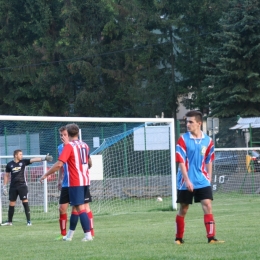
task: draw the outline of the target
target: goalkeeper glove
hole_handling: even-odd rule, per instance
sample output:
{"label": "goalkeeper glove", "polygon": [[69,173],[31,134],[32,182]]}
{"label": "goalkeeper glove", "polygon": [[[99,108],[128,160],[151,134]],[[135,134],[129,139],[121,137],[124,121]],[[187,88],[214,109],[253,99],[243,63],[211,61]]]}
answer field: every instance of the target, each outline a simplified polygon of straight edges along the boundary
{"label": "goalkeeper glove", "polygon": [[3,185],[3,195],[6,196],[8,195],[7,186],[8,185]]}
{"label": "goalkeeper glove", "polygon": [[50,154],[49,156],[49,152],[43,160],[49,161],[49,162],[53,160],[53,158]]}

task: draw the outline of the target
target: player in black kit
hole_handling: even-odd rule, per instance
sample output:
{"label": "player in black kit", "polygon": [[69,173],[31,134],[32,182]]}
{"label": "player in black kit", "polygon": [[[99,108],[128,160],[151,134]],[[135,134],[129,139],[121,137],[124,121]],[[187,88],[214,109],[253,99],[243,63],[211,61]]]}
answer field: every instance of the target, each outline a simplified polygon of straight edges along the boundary
{"label": "player in black kit", "polygon": [[53,157],[48,154],[43,158],[38,157],[29,159],[23,159],[23,155],[22,150],[19,149],[14,151],[13,156],[14,154],[14,160],[10,162],[6,165],[6,172],[4,176],[3,187],[3,193],[6,197],[8,193],[7,190],[7,184],[10,177],[11,177],[9,192],[9,201],[10,201],[8,213],[8,221],[0,225],[5,226],[12,226],[12,221],[14,213],[14,209],[18,195],[19,195],[20,199],[22,202],[27,220],[27,226],[31,226],[30,213],[28,202],[28,188],[25,175],[25,167],[32,163],[36,162],[40,162],[45,160],[52,161]]}

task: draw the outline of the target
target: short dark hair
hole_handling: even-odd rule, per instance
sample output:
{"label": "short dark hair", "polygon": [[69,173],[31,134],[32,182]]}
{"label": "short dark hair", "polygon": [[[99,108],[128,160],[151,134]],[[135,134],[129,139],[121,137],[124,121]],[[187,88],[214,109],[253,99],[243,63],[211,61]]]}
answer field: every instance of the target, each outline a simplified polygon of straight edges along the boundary
{"label": "short dark hair", "polygon": [[66,126],[62,126],[59,128],[59,132],[63,132],[63,131],[67,130]]}
{"label": "short dark hair", "polygon": [[196,110],[192,110],[190,111],[189,111],[186,113],[186,117],[195,117],[195,119],[197,122],[201,122],[203,121],[203,117],[201,112]]}
{"label": "short dark hair", "polygon": [[72,124],[68,124],[67,123],[66,128],[68,132],[68,134],[70,137],[74,137],[79,135],[79,128],[77,124],[73,123]]}
{"label": "short dark hair", "polygon": [[14,158],[16,154],[17,155],[20,151],[21,152],[23,151],[20,149],[16,149],[18,150],[14,150],[13,154]]}

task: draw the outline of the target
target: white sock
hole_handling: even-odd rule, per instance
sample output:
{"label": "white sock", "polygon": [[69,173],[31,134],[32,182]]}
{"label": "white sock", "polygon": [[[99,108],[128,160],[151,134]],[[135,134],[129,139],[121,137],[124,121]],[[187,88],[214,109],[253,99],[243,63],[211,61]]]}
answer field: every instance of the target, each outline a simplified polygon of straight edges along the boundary
{"label": "white sock", "polygon": [[91,232],[86,232],[85,234],[85,238],[88,239],[92,239],[92,237]]}
{"label": "white sock", "polygon": [[72,230],[69,230],[66,236],[68,237],[66,238],[73,238],[74,232],[76,231]]}

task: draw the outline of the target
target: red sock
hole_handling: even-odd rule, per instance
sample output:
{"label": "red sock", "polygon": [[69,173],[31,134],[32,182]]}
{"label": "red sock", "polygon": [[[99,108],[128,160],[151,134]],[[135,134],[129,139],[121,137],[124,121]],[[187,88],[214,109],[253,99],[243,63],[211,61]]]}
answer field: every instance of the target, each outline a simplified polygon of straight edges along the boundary
{"label": "red sock", "polygon": [[208,238],[210,237],[214,237],[216,232],[215,229],[215,224],[213,214],[205,214],[204,217],[204,222],[206,229],[207,236]]}
{"label": "red sock", "polygon": [[185,224],[184,219],[184,217],[177,215],[176,216],[176,238],[178,238],[182,239],[183,237]]}
{"label": "red sock", "polygon": [[91,235],[94,236],[94,229],[93,220],[93,216],[92,211],[91,211],[87,213],[88,216],[90,221]]}
{"label": "red sock", "polygon": [[59,223],[60,223],[60,227],[61,235],[64,236],[65,236],[67,232],[66,231],[67,219],[67,215],[66,213],[64,214],[60,214]]}

